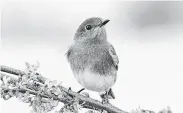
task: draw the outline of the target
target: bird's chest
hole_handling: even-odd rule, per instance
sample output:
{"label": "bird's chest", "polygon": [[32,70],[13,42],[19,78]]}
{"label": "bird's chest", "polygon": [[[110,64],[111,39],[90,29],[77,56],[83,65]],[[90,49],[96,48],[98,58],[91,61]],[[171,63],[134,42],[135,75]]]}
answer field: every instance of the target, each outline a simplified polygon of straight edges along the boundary
{"label": "bird's chest", "polygon": [[77,72],[81,70],[84,70],[84,68],[90,66],[94,66],[96,64],[104,62],[105,58],[106,60],[107,53],[105,49],[106,48],[102,48],[98,46],[90,46],[92,47],[88,47],[82,48],[83,47],[74,48],[74,49],[71,55],[70,54],[70,59],[71,69],[72,67],[73,71],[77,71]]}
{"label": "bird's chest", "polygon": [[89,46],[87,47],[82,47],[76,48],[75,52],[73,54],[74,57],[79,58],[78,60],[93,61],[91,60],[97,61],[101,59],[102,58],[104,58],[104,56],[106,53],[106,49],[104,47],[96,46]]}

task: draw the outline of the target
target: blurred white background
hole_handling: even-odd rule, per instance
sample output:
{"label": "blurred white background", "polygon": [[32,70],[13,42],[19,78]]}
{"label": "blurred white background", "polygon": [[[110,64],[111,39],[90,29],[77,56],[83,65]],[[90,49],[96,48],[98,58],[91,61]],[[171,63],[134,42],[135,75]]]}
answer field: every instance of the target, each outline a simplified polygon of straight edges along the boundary
{"label": "blurred white background", "polygon": [[[25,67],[25,62],[36,63],[37,60],[41,65],[40,70],[42,75],[53,80],[57,80],[62,81],[66,87],[72,87],[72,89],[76,91],[82,87],[77,82],[72,74],[70,67],[66,59],[65,54],[68,48],[73,42],[73,37],[75,32],[78,27],[86,18],[93,17],[99,17],[112,20],[106,25],[108,39],[114,46],[119,57],[120,62],[117,83],[112,87],[116,96],[116,100],[111,100],[111,103],[120,108],[126,111],[130,111],[139,107],[146,109],[157,111],[168,106],[172,109],[173,113],[183,113],[183,31],[183,2],[135,2],[131,1],[127,2],[121,1],[74,1],[46,0],[7,0],[3,2],[1,21],[1,52],[0,61],[1,65],[5,65],[23,70]],[[8,101],[4,101],[0,98],[0,107],[1,113],[29,113],[30,109],[27,104],[19,102],[17,99],[12,99]],[[97,92],[86,91],[90,93],[90,96],[96,99],[100,99]]]}

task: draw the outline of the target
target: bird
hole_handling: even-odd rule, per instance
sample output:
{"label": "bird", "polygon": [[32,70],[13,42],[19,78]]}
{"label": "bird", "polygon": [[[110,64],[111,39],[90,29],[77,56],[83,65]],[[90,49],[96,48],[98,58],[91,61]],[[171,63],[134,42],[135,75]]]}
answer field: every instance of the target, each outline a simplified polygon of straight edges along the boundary
{"label": "bird", "polygon": [[92,18],[88,18],[81,23],[74,36],[73,43],[69,48],[67,52],[66,51],[66,56],[69,63],[74,76],[81,85],[83,87],[88,90],[94,91],[99,93],[101,98],[102,98],[102,103],[108,103],[110,98],[111,99],[115,99],[115,97],[111,87],[115,84],[117,77],[117,75],[119,60],[115,50],[112,44],[107,40],[107,36],[105,27],[106,25],[110,20],[107,19],[105,20],[99,17],[90,17]]}

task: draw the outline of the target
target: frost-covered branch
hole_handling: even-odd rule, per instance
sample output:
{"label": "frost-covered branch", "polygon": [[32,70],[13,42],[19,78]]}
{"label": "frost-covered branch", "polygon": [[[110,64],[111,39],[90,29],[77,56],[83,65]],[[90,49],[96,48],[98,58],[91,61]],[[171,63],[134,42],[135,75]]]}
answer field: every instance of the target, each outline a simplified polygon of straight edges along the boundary
{"label": "frost-covered branch", "polygon": [[[25,72],[20,70],[16,69],[6,66],[2,65],[1,67],[1,71],[4,72],[15,75],[20,75],[21,76],[27,74]],[[45,79],[42,75],[41,77],[37,72],[38,75],[37,76],[38,78],[37,79],[42,83],[44,83],[46,81],[46,77]],[[31,68],[30,64],[26,63],[28,69],[31,69]],[[36,69],[38,67],[36,65],[32,65],[32,67],[35,67],[33,69]],[[33,71],[34,70],[32,70],[32,71]]]}
{"label": "frost-covered branch", "polygon": [[[64,106],[57,112],[55,113],[78,113],[78,109],[82,108],[86,108],[91,109],[86,112],[87,113],[97,113],[94,111],[98,111],[104,113],[128,113],[128,112],[122,110],[110,104],[103,104],[99,101],[91,98],[85,93],[78,93],[64,87],[63,87],[61,83],[57,83],[57,81],[52,81],[48,79],[43,77],[38,71],[39,64],[37,65],[31,65],[28,63],[26,63],[27,68],[23,71],[5,66],[1,66],[0,85],[0,94],[2,99],[7,100],[11,98],[11,97],[15,97],[19,99],[21,101],[27,103],[29,103],[35,113],[45,113],[50,111],[54,109],[58,104],[60,102],[64,103]],[[154,111],[146,110],[139,108],[140,109],[132,110],[130,113],[154,113]],[[172,113],[172,112],[168,106],[167,108],[160,111],[157,113]]]}
{"label": "frost-covered branch", "polygon": [[[91,109],[100,110],[98,111],[104,110],[110,113],[128,113],[110,104],[103,104],[99,101],[86,96],[75,92],[64,87],[60,85],[52,85],[51,87],[47,86],[51,84],[46,83],[47,79],[43,77],[38,73],[36,71],[37,67],[34,65],[26,64],[28,69],[26,70],[28,71],[22,71],[5,66],[1,66],[1,70],[2,72],[11,74],[16,75],[19,77],[19,80],[14,82],[14,84],[18,83],[22,85],[18,85],[19,87],[20,88],[11,89],[12,92],[16,92],[18,91],[22,93],[24,93],[28,91],[29,93],[34,95],[38,95],[45,98],[51,98],[55,100],[57,100],[64,103],[64,104],[73,103],[75,102],[71,102],[76,99],[77,99],[79,105],[83,108],[87,108]],[[0,87],[5,91],[9,90],[8,89],[8,87],[2,86],[4,87]],[[3,75],[1,75],[1,78],[3,78]],[[35,89],[35,85],[39,85],[36,87]],[[29,79],[32,77],[34,79]]]}

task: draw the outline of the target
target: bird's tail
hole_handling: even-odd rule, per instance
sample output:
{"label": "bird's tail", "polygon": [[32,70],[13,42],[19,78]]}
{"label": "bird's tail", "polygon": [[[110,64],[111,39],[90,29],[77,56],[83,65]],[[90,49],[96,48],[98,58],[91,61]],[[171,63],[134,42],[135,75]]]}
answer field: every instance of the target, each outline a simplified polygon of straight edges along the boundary
{"label": "bird's tail", "polygon": [[115,96],[111,88],[110,88],[108,92],[108,98],[111,99],[115,99]]}

